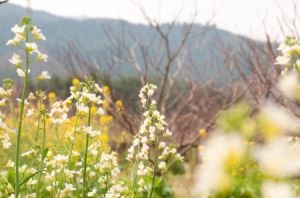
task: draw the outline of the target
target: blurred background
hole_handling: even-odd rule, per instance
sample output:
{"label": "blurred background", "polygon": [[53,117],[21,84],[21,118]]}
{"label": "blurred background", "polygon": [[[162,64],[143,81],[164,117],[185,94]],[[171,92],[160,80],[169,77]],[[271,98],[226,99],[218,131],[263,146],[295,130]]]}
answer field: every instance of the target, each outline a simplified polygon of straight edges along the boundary
{"label": "blurred background", "polygon": [[157,98],[159,108],[167,117],[168,122],[175,135],[175,141],[182,154],[197,146],[201,140],[198,129],[208,130],[212,127],[218,112],[242,100],[249,100],[254,106],[258,105],[266,98],[273,98],[279,101],[274,82],[281,70],[273,64],[277,54],[276,45],[287,35],[299,36],[297,29],[299,23],[298,0],[157,0],[86,0],[82,1],[66,0],[55,1],[51,0],[10,0],[6,3],[0,5],[0,80],[7,77],[15,78],[15,71],[8,62],[13,49],[5,45],[7,41],[12,35],[10,29],[23,15],[31,15],[35,24],[41,28],[47,40],[39,46],[49,57],[48,62],[42,65],[35,65],[31,72],[32,76],[47,69],[53,77],[50,83],[37,85],[33,78],[31,87],[40,86],[49,92],[54,91],[62,98],[67,96],[73,78],[82,79],[86,76],[92,76],[103,85],[109,87],[112,102],[121,100],[125,110],[121,115],[110,112],[120,128],[134,134],[139,124],[138,90],[147,82],[155,83],[159,87]]}

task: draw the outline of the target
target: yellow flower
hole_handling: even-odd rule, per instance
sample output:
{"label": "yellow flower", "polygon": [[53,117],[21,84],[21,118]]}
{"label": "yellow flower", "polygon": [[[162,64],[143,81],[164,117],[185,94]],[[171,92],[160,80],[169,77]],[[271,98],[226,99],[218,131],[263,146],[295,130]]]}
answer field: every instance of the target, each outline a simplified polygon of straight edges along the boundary
{"label": "yellow flower", "polygon": [[102,104],[103,109],[106,110],[109,108],[109,101],[107,99],[103,99]]}
{"label": "yellow flower", "polygon": [[230,169],[234,170],[234,169],[242,160],[243,156],[238,152],[234,150],[231,150],[228,154],[228,155],[225,161],[225,167]]}
{"label": "yellow flower", "polygon": [[91,109],[91,113],[94,114],[96,113],[98,109],[97,108],[96,106],[92,106]]}
{"label": "yellow flower", "polygon": [[207,133],[205,129],[203,128],[202,127],[199,131],[199,134],[200,138],[204,139],[205,138],[207,137]]}
{"label": "yellow flower", "polygon": [[7,106],[5,98],[4,100],[0,100],[0,107],[6,107]]}
{"label": "yellow flower", "polygon": [[107,134],[105,133],[101,133],[100,137],[100,141],[105,144],[108,142],[109,138]]}
{"label": "yellow flower", "polygon": [[78,87],[80,83],[80,80],[76,78],[75,77],[72,81],[72,83],[74,87]]}
{"label": "yellow flower", "polygon": [[281,131],[281,130],[277,123],[273,122],[269,120],[265,119],[266,120],[260,121],[264,124],[261,124],[261,129],[260,127],[263,137],[264,135],[264,138],[268,139],[272,139],[279,136]]}
{"label": "yellow flower", "polygon": [[109,124],[113,121],[113,117],[109,115],[104,115],[100,117],[100,124],[105,126]]}
{"label": "yellow flower", "polygon": [[71,105],[72,104],[72,100],[71,99],[67,99],[66,101],[65,99],[65,104],[67,105]]}
{"label": "yellow flower", "polygon": [[50,102],[54,102],[56,99],[56,94],[53,92],[51,92],[48,94],[48,98]]}
{"label": "yellow flower", "polygon": [[124,110],[123,102],[121,100],[117,100],[115,103],[116,109],[118,112],[123,112]]}
{"label": "yellow flower", "polygon": [[102,88],[103,92],[103,94],[107,96],[109,96],[111,92],[109,86],[103,86],[103,90]]}

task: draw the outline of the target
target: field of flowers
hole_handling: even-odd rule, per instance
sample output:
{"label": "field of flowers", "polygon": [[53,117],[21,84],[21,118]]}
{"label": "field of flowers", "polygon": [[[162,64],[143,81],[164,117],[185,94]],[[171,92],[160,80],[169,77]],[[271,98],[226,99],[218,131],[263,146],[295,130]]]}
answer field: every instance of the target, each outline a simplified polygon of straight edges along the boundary
{"label": "field of flowers", "polygon": [[[110,97],[110,88],[96,83],[93,78],[73,79],[68,98],[60,99],[54,91],[48,93],[42,90],[29,91],[30,71],[32,64],[47,61],[47,55],[39,51],[37,42],[47,42],[41,30],[33,24],[31,18],[25,17],[11,29],[16,36],[8,41],[7,45],[22,51],[22,55],[14,53],[9,60],[14,66],[23,86],[20,94],[15,88],[13,80],[5,78],[0,88],[0,143],[1,147],[0,174],[0,197],[24,197],[28,198],[41,197],[100,197],[105,198],[182,197],[219,198],[295,198],[300,196],[300,169],[299,118],[290,110],[273,101],[264,101],[259,109],[254,109],[249,103],[243,102],[236,104],[228,110],[220,112],[212,131],[200,130],[199,135],[203,141],[198,150],[200,162],[193,172],[193,180],[189,188],[189,195],[182,192],[186,181],[185,176],[176,177],[171,170],[176,166],[189,167],[187,160],[172,143],[172,133],[169,129],[164,116],[160,112],[154,98],[157,85],[149,84],[141,88],[139,96],[142,113],[139,130],[132,136],[127,134],[115,137],[120,141],[125,138],[131,144],[122,152],[113,151],[109,141],[114,135],[109,132],[114,120],[107,112],[108,106],[121,114],[125,107],[121,100],[112,103]],[[277,88],[287,99],[296,103],[300,101],[300,86],[299,82],[300,62],[300,43],[295,37],[288,37],[278,48],[283,54],[277,58],[277,64],[284,66],[282,74],[278,81]],[[46,70],[36,77],[38,82],[50,80],[51,76]]]}

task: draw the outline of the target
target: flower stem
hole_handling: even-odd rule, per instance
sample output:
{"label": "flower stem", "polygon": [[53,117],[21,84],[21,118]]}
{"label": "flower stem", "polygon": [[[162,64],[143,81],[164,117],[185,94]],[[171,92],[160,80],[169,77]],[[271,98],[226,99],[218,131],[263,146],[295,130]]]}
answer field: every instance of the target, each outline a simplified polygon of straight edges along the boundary
{"label": "flower stem", "polygon": [[[29,53],[30,52],[26,51],[26,64],[25,75],[23,83],[23,87],[22,91],[21,100],[20,110],[19,117],[17,135],[16,147],[15,160],[15,197],[17,198],[19,197],[20,189],[20,178],[19,174],[20,158],[20,153],[21,137],[23,122],[23,118],[25,103],[26,96],[27,92],[29,77]],[[29,39],[28,36],[28,23],[26,26],[26,41],[27,43]]]}
{"label": "flower stem", "polygon": [[78,125],[79,117],[77,114],[76,119],[76,121],[74,129],[73,138],[72,143],[71,141],[71,146],[68,158],[68,167],[70,170],[71,162],[72,154],[75,141],[77,129]]}
{"label": "flower stem", "polygon": [[36,197],[38,198],[39,196],[39,191],[41,179],[41,177],[43,166],[45,156],[44,155],[45,146],[46,134],[46,116],[44,113],[43,119],[44,117],[43,122],[43,136],[42,145],[41,152],[40,156],[41,155],[39,168],[38,181],[36,191]]}
{"label": "flower stem", "polygon": [[[85,151],[84,157],[83,178],[83,198],[86,198],[87,190],[87,183],[86,179],[87,180],[86,176],[87,162],[88,151],[89,141],[89,135],[87,132],[86,136]],[[89,104],[89,108],[88,121],[88,126],[92,125],[91,124],[91,104]]]}
{"label": "flower stem", "polygon": [[[132,176],[131,188],[133,189],[133,198],[134,198],[136,194],[137,180],[137,173],[139,158],[138,155],[133,165]],[[138,145],[138,154],[140,151],[140,145]]]}
{"label": "flower stem", "polygon": [[152,198],[154,188],[156,176],[157,164],[157,148],[156,150],[157,144],[157,138],[155,135],[154,148],[154,166],[153,170],[152,181],[149,194],[148,197],[148,198]]}
{"label": "flower stem", "polygon": [[35,139],[36,143],[38,140],[40,127],[41,113],[41,102],[42,104],[41,99],[39,99],[39,110],[38,121],[36,135]]}

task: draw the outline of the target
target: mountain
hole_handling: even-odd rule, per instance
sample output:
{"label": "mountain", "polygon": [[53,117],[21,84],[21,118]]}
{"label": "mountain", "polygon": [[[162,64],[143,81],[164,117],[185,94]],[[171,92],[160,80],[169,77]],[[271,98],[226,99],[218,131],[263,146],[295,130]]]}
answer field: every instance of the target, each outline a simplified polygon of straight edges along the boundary
{"label": "mountain", "polygon": [[[81,55],[86,59],[95,61],[106,70],[108,66],[105,59],[106,53],[115,51],[111,49],[112,45],[108,36],[118,35],[131,48],[137,49],[136,40],[141,43],[145,44],[150,42],[149,38],[154,38],[148,50],[150,56],[161,51],[156,50],[161,44],[158,34],[154,29],[146,25],[134,24],[122,20],[104,19],[84,19],[68,18],[57,16],[41,11],[32,11],[32,17],[35,24],[42,29],[44,34],[48,38],[38,46],[43,50],[49,54],[49,60],[42,68],[34,67],[33,72],[46,69],[53,73],[62,74],[64,69],[60,59],[63,51],[66,50],[66,46],[71,43],[75,44]],[[199,24],[194,24],[191,32],[191,36],[185,46],[185,52],[182,56],[183,58],[187,54],[195,60],[200,73],[207,77],[215,74],[224,69],[224,56],[220,54],[220,50],[225,46],[229,49],[235,49],[249,41],[248,38],[219,29],[215,25],[207,26]],[[0,6],[0,30],[1,34],[0,41],[0,79],[5,75],[10,75],[15,72],[8,63],[7,60],[15,49],[4,44],[14,35],[10,31],[11,27],[18,22],[21,17],[26,15],[26,10],[22,7],[12,4],[5,4]],[[170,35],[170,47],[175,48],[184,31],[189,25],[182,23],[175,23]],[[117,67],[120,72],[126,74],[133,74],[134,71],[128,62],[120,62]],[[161,27],[164,32],[168,31],[169,24],[164,24]],[[137,60],[143,65],[140,53],[137,53]],[[207,69],[213,63],[217,68]],[[161,59],[165,56],[162,50]],[[122,47],[121,44],[115,43],[115,45]],[[196,47],[199,43],[201,43],[201,47]]]}

